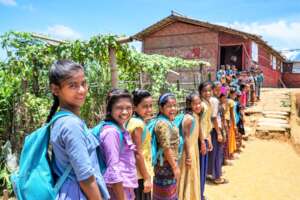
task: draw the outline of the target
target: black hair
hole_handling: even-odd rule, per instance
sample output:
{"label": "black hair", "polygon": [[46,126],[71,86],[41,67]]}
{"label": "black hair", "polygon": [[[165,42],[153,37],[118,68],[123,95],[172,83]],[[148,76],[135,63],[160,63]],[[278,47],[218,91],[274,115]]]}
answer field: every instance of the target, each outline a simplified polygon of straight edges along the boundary
{"label": "black hair", "polygon": [[112,109],[114,105],[118,100],[122,98],[126,98],[130,100],[131,104],[132,102],[132,97],[128,90],[120,89],[112,89],[108,94],[107,99],[106,112],[105,121],[111,121],[115,122],[115,121],[112,116]]}
{"label": "black hair", "polygon": [[159,106],[163,107],[166,103],[167,105],[168,100],[171,99],[176,99],[174,94],[170,93],[165,93],[161,95],[160,96],[158,100],[158,106]]}
{"label": "black hair", "polygon": [[[50,85],[53,84],[59,86],[60,86],[62,82],[71,78],[73,74],[73,72],[76,72],[80,70],[84,70],[83,66],[70,60],[58,60],[54,62],[50,68],[49,73],[49,81]],[[59,106],[59,98],[53,94],[52,93],[54,101],[49,114],[46,121],[47,123],[51,120],[53,116],[56,112]]]}
{"label": "black hair", "polygon": [[231,95],[237,92],[237,89],[234,87],[230,87],[230,91],[229,94]]}
{"label": "black hair", "polygon": [[213,89],[214,89],[218,86],[222,86],[222,83],[219,81],[215,81],[214,83],[213,81],[212,88]]}
{"label": "black hair", "polygon": [[227,96],[223,93],[221,93],[219,98],[222,99],[220,98],[225,97]]}
{"label": "black hair", "polygon": [[247,86],[245,84],[241,84],[240,87],[240,91],[241,91]]}
{"label": "black hair", "polygon": [[[161,94],[158,100],[158,105],[159,107],[163,107],[169,100],[170,99],[176,99],[175,95],[171,93],[163,93],[165,94]],[[159,110],[158,115],[159,115],[161,114],[160,109]]]}
{"label": "black hair", "polygon": [[208,86],[211,86],[212,88],[212,85],[210,81],[205,81],[207,82],[203,82],[199,85],[198,90],[200,97],[201,95],[202,90]]}
{"label": "black hair", "polygon": [[186,95],[186,104],[185,111],[183,112],[190,114],[192,114],[193,113],[191,103],[192,105],[192,102],[194,98],[194,97],[198,96],[199,98],[199,96],[198,92],[194,92],[190,93],[187,97]]}
{"label": "black hair", "polygon": [[132,92],[133,98],[133,104],[134,106],[138,106],[142,101],[144,98],[151,97],[151,94],[146,90],[141,89],[137,89]]}

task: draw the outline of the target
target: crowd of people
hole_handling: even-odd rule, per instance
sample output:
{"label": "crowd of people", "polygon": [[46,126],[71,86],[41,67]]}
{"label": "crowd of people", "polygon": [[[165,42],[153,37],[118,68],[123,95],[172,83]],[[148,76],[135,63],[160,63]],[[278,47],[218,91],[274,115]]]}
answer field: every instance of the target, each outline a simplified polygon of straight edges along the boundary
{"label": "crowd of people", "polygon": [[242,141],[246,138],[244,127],[244,109],[260,98],[260,90],[263,80],[262,72],[258,70],[246,72],[238,72],[234,66],[220,66],[215,82],[204,82],[199,85],[197,92],[193,92],[186,97],[186,105],[183,111],[178,111],[176,97],[173,93],[165,93],[160,96],[157,103],[160,112],[154,115],[153,110],[154,102],[150,93],[142,89],[138,89],[130,93],[126,90],[120,89],[112,89],[107,96],[105,119],[98,124],[92,131],[87,131],[85,123],[80,117],[80,108],[84,103],[88,88],[82,66],[71,61],[62,60],[54,63],[51,67],[49,76],[54,102],[48,118],[48,122],[58,113],[62,111],[73,113],[68,116],[59,118],[55,121],[51,129],[50,143],[53,149],[54,158],[52,164],[55,176],[61,176],[68,166],[72,165],[72,170],[67,179],[62,185],[56,199],[61,200],[105,199],[128,200],[201,200],[207,199],[205,195],[205,186],[207,179],[215,184],[225,184],[229,181],[222,176],[222,166],[232,164],[231,160],[235,159],[244,146]]}

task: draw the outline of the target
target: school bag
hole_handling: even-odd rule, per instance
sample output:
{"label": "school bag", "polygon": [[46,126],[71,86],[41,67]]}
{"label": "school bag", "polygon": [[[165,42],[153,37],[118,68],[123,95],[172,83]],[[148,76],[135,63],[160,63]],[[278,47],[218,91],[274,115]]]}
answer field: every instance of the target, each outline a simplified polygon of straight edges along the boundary
{"label": "school bag", "polygon": [[[184,137],[183,124],[183,120],[185,116],[185,113],[181,113],[177,115],[173,121],[173,122],[175,125],[179,130],[179,140],[180,138],[179,147],[179,160],[180,160],[182,155],[184,144]],[[192,126],[190,132],[190,134],[192,134],[195,126],[195,119],[191,114],[192,118]]]}
{"label": "school bag", "polygon": [[[156,134],[155,132],[155,128],[158,121],[163,121],[167,123],[170,129],[172,129],[174,126],[179,127],[180,127],[180,125],[176,125],[174,122],[170,122],[167,118],[162,115],[158,115],[157,117],[153,119],[148,122],[147,127],[151,134],[151,143],[152,161],[152,166],[155,166],[159,159],[161,167],[163,164],[163,149],[158,147]],[[178,156],[180,160],[181,156],[183,150],[183,146],[184,142],[183,137],[180,137],[180,141],[178,149]],[[177,123],[180,121],[182,122],[183,118],[180,120],[179,119],[180,115],[177,120],[176,123]]]}
{"label": "school bag", "polygon": [[48,157],[48,148],[50,136],[50,132],[51,126],[56,120],[62,117],[73,115],[72,113],[64,111],[59,111],[54,115],[49,123],[47,123],[40,128],[31,133],[30,135],[26,136],[21,154],[19,164],[19,168],[17,171],[13,172],[10,178],[13,186],[14,192],[18,200],[48,200],[55,199],[61,187],[68,176],[72,168],[70,164],[60,178],[55,182],[52,172],[50,163]]}
{"label": "school bag", "polygon": [[[108,126],[116,128],[119,134],[120,142],[120,150],[122,150],[123,146],[123,132],[119,126],[111,121],[107,121],[103,120],[104,121],[100,121],[95,127],[91,129],[91,133],[99,140],[99,137],[103,130],[104,125],[105,126]],[[99,145],[96,150],[99,163],[100,171],[103,176],[107,168],[105,161],[105,156],[103,155]]]}

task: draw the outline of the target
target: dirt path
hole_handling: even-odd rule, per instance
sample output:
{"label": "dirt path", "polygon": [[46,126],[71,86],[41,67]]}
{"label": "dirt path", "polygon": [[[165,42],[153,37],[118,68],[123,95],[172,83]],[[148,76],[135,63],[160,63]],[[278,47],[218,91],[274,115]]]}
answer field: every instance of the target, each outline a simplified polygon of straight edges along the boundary
{"label": "dirt path", "polygon": [[[274,139],[270,140],[265,140],[259,139],[252,135],[247,142],[245,142],[246,147],[240,155],[239,159],[233,161],[233,166],[229,166],[223,167],[224,177],[228,179],[230,183],[223,185],[213,185],[207,184],[205,195],[211,200],[300,200],[300,155],[296,153],[292,145],[288,142],[278,140]],[[267,107],[267,98],[264,98],[259,106]],[[270,104],[275,107],[274,102],[270,101]]]}
{"label": "dirt path", "polygon": [[294,150],[290,144],[274,140],[261,140],[251,136],[250,140],[245,143],[246,147],[240,155],[240,158],[234,161],[233,166],[224,167],[225,174],[224,175],[230,182],[225,185],[207,185],[206,190],[206,196],[212,200],[300,200],[300,157]]}

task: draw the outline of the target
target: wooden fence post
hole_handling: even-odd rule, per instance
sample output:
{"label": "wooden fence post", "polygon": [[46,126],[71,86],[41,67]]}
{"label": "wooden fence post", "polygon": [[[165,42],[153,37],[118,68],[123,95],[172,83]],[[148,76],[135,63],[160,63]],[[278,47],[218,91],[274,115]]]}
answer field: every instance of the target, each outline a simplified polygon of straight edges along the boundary
{"label": "wooden fence post", "polygon": [[8,190],[4,189],[6,190],[3,190],[3,200],[8,200],[9,199]]}

